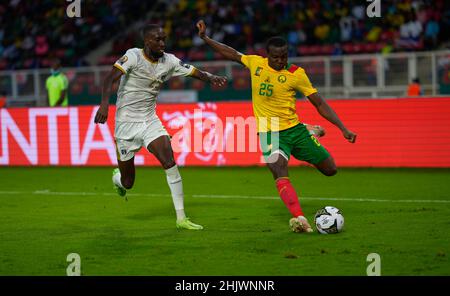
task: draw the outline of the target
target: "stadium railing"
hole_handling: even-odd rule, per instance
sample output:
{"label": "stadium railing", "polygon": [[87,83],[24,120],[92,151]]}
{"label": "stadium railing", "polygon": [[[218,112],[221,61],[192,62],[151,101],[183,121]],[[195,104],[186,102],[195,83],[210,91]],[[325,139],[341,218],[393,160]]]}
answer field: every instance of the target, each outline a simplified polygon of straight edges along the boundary
{"label": "stadium railing", "polygon": [[[305,69],[313,84],[325,98],[376,98],[404,96],[408,85],[414,78],[419,78],[425,95],[437,96],[450,93],[450,81],[448,73],[450,68],[450,50],[441,51],[393,53],[385,55],[381,54],[370,54],[335,56],[310,56],[290,58],[290,62],[297,64]],[[6,93],[8,107],[23,106],[46,106],[46,95],[45,82],[50,73],[50,69],[31,69],[27,70],[0,71],[0,91]],[[191,63],[211,72],[226,75],[230,81],[228,89],[212,89],[208,92],[200,94],[199,101],[215,100],[215,96],[220,97],[220,93],[228,100],[250,100],[249,90],[250,86],[247,70],[238,64],[226,61],[193,62]],[[86,97],[87,102],[99,102],[103,77],[110,70],[112,66],[95,66],[91,67],[65,68],[61,69],[69,77],[69,96],[77,95]],[[203,82],[190,82],[184,79],[179,79],[166,85],[165,90],[200,90],[203,86]]]}

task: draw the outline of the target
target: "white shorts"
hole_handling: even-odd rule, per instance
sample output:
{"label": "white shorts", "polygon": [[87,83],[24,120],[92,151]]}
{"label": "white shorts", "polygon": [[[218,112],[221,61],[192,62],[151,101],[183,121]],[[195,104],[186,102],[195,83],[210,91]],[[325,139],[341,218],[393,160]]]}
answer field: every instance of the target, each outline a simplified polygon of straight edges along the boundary
{"label": "white shorts", "polygon": [[169,136],[166,130],[157,116],[156,116],[146,122],[115,122],[115,133],[116,148],[118,160],[123,161],[129,160],[143,147],[147,147],[154,140],[162,136]]}

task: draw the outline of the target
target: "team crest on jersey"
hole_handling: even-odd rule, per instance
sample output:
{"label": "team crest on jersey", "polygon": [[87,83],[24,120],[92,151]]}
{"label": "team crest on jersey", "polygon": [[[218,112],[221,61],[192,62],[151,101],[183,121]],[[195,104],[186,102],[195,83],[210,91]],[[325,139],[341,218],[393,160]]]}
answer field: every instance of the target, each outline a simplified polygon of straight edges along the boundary
{"label": "team crest on jersey", "polygon": [[264,69],[261,67],[257,67],[256,71],[255,72],[255,76],[260,76],[261,75],[261,71]]}
{"label": "team crest on jersey", "polygon": [[125,55],[121,57],[118,61],[119,64],[122,65],[128,60],[128,57]]}
{"label": "team crest on jersey", "polygon": [[190,67],[190,65],[188,64],[183,63],[180,59],[180,63],[179,64],[183,67],[187,68],[188,70]]}
{"label": "team crest on jersey", "polygon": [[285,75],[282,75],[278,76],[278,80],[281,84],[282,83],[286,82],[287,79]]}

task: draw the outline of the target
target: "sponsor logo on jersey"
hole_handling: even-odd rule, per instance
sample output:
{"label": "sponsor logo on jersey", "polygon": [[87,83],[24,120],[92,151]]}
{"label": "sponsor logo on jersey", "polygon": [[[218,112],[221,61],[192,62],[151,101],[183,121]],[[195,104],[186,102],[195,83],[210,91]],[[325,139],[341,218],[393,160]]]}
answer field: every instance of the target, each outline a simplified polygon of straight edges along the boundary
{"label": "sponsor logo on jersey", "polygon": [[261,75],[261,71],[264,69],[261,67],[257,67],[256,71],[255,72],[255,76],[260,76]]}
{"label": "sponsor logo on jersey", "polygon": [[128,59],[129,58],[125,55],[123,56],[118,60],[118,64],[123,65]]}

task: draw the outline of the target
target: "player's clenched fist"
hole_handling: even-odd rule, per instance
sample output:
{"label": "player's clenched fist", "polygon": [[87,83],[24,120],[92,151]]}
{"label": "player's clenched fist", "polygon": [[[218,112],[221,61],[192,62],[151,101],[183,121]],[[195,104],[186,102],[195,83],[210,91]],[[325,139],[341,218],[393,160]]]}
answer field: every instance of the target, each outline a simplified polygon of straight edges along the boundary
{"label": "player's clenched fist", "polygon": [[227,82],[227,78],[223,76],[210,75],[210,81],[212,85],[217,86],[224,86]]}
{"label": "player's clenched fist", "polygon": [[357,135],[354,133],[348,130],[344,130],[343,134],[346,139],[351,143],[355,143]]}
{"label": "player's clenched fist", "polygon": [[201,21],[198,21],[196,25],[198,29],[198,33],[199,37],[204,38],[206,34],[206,26],[203,20],[199,20]]}

